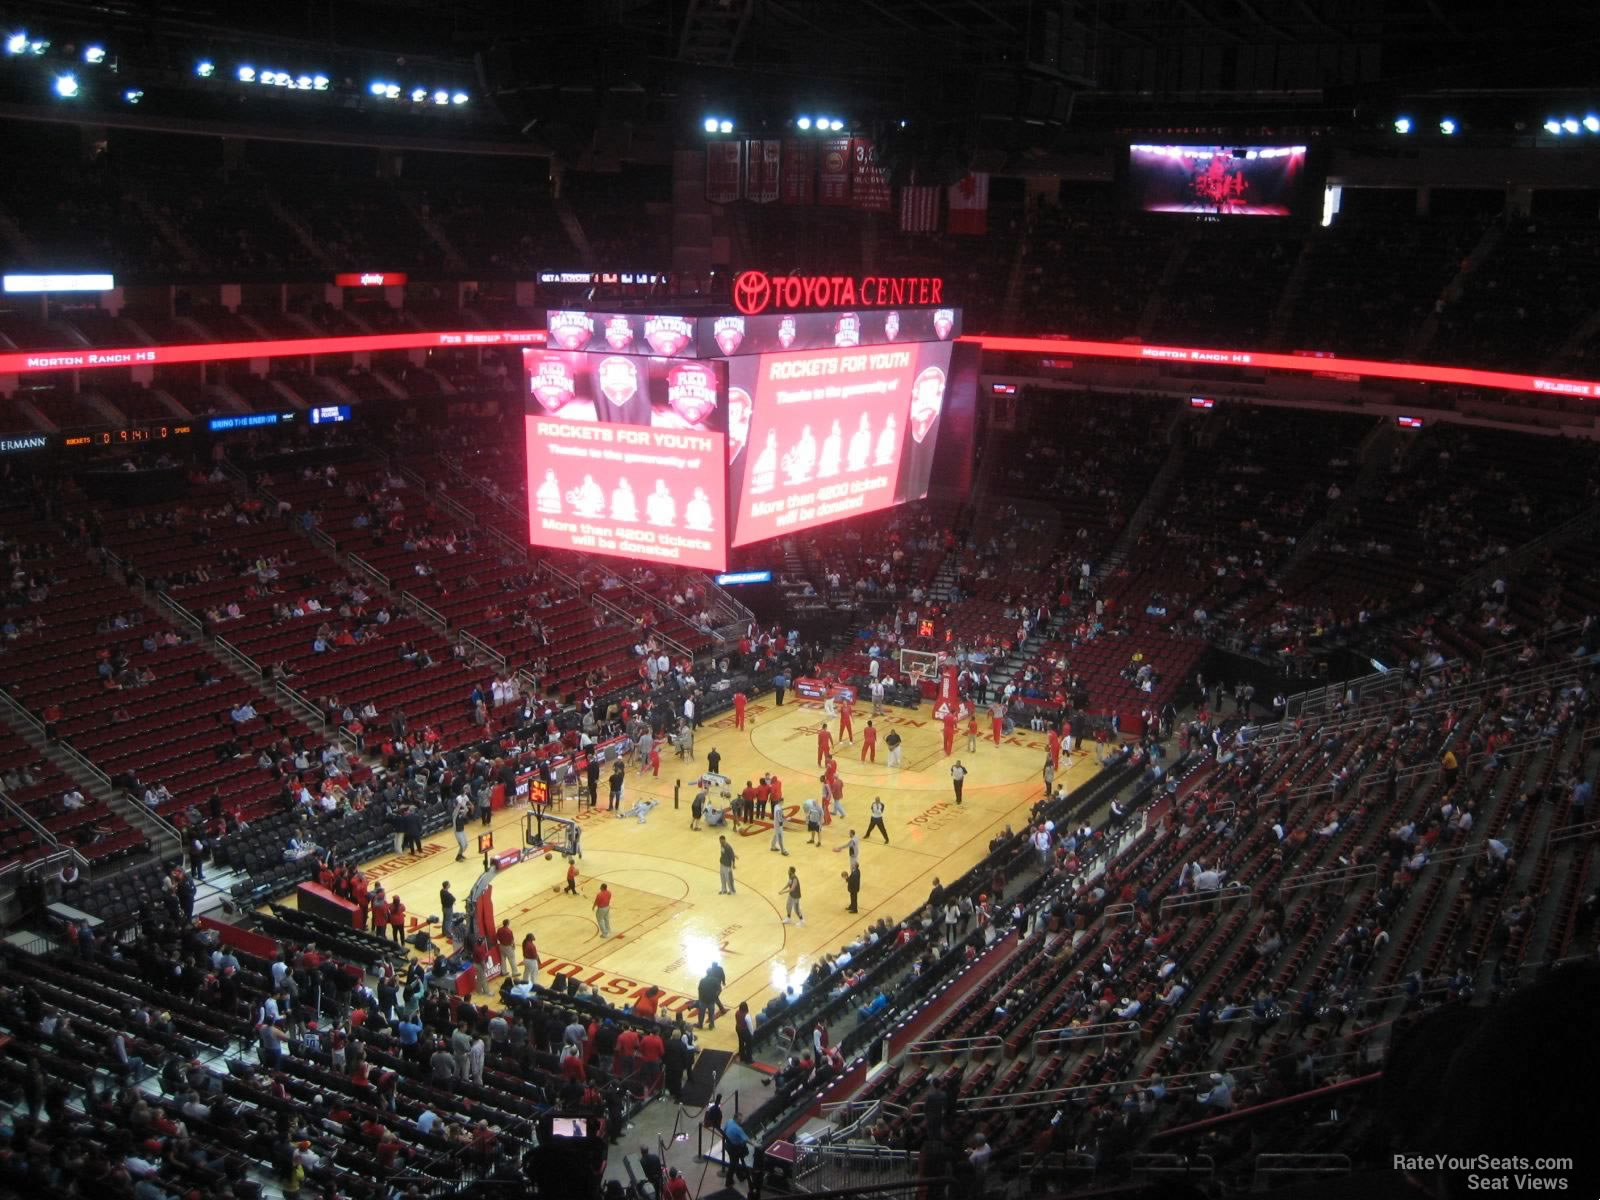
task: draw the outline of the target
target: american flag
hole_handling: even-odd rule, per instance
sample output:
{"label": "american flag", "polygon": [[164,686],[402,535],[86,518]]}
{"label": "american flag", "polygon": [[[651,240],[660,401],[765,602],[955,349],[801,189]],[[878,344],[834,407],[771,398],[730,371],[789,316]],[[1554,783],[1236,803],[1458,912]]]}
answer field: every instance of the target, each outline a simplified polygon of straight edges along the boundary
{"label": "american flag", "polygon": [[935,186],[908,185],[901,188],[900,197],[900,227],[903,232],[920,233],[937,231],[939,223],[939,189]]}

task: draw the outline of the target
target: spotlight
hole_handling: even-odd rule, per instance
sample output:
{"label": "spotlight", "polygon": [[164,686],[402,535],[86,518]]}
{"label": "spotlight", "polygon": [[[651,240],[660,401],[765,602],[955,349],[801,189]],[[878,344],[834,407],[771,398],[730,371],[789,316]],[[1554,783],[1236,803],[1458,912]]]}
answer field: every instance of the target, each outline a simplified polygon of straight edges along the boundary
{"label": "spotlight", "polygon": [[1440,133],[1446,136],[1453,136],[1458,130],[1458,123],[1452,118],[1447,116],[1440,119],[1439,124],[1439,129]]}
{"label": "spotlight", "polygon": [[1408,134],[1412,131],[1413,123],[1411,119],[1407,116],[1400,116],[1395,119],[1393,123],[1393,127],[1396,133],[1403,135]]}
{"label": "spotlight", "polygon": [[720,124],[717,119],[713,117],[706,117],[703,122],[703,130],[707,133],[716,133]]}
{"label": "spotlight", "polygon": [[1600,133],[1600,116],[1590,114],[1585,117],[1582,123],[1585,130],[1591,133]]}
{"label": "spotlight", "polygon": [[319,91],[327,91],[330,85],[330,81],[328,77],[324,75],[318,74],[311,80],[313,89]]}
{"label": "spotlight", "polygon": [[212,77],[215,72],[215,64],[209,60],[202,60],[196,64],[195,72],[199,77],[206,78]]}
{"label": "spotlight", "polygon": [[452,105],[463,105],[469,102],[469,95],[464,92],[455,92],[451,98]]}
{"label": "spotlight", "polygon": [[144,95],[143,91],[139,89],[130,89],[125,92],[123,97],[126,103],[133,105],[137,105],[142,99]]}
{"label": "spotlight", "polygon": [[796,122],[797,128],[803,131],[807,131],[811,129],[812,123],[810,118],[802,116],[798,118]]}
{"label": "spotlight", "polygon": [[54,91],[60,98],[69,99],[77,97],[80,91],[79,83],[75,75],[67,73],[56,76],[54,82]]}
{"label": "spotlight", "polygon": [[422,103],[426,101],[428,93],[426,89],[418,87],[412,90],[410,97],[411,101],[415,103]]}
{"label": "spotlight", "polygon": [[449,93],[443,90],[438,90],[433,93],[433,100],[435,104],[441,106],[448,105],[450,100]]}
{"label": "spotlight", "polygon": [[311,77],[302,75],[297,78],[296,83],[296,87],[300,90],[312,90],[312,81]]}
{"label": "spotlight", "polygon": [[384,82],[374,80],[369,85],[369,93],[376,97],[383,97],[386,93],[387,86]]}
{"label": "spotlight", "polygon": [[719,125],[719,131],[724,134],[733,133],[734,126],[731,120],[723,119]]}
{"label": "spotlight", "polygon": [[1552,135],[1559,135],[1562,131],[1562,125],[1553,118],[1549,118],[1543,123],[1543,127],[1546,132]]}
{"label": "spotlight", "polygon": [[829,128],[835,132],[842,130],[844,126],[844,124],[842,120],[835,118],[830,121]]}
{"label": "spotlight", "polygon": [[91,45],[84,50],[84,61],[91,65],[98,65],[104,63],[106,56],[106,51],[101,45]]}
{"label": "spotlight", "polygon": [[386,84],[383,90],[384,97],[391,100],[395,100],[400,97],[401,91],[399,85],[393,84]]}
{"label": "spotlight", "polygon": [[26,31],[11,34],[6,38],[5,45],[6,53],[10,55],[20,55],[28,51],[29,41]]}
{"label": "spotlight", "polygon": [[1579,132],[1580,127],[1579,123],[1576,119],[1569,117],[1562,122],[1562,128],[1566,133],[1575,134]]}
{"label": "spotlight", "polygon": [[256,72],[253,67],[246,65],[238,68],[237,73],[237,77],[240,82],[251,83],[256,80]]}

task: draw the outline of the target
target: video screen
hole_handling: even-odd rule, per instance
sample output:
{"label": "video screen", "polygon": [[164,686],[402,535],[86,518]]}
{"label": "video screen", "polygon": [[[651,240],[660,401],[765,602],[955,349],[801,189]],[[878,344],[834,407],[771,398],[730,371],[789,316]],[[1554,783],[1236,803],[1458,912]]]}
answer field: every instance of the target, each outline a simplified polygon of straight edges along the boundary
{"label": "video screen", "polygon": [[947,341],[903,345],[773,354],[733,359],[729,365],[728,415],[729,493],[735,497],[732,546],[741,546],[926,496],[949,379],[951,345]]}
{"label": "video screen", "polygon": [[1136,144],[1130,147],[1129,182],[1135,205],[1145,212],[1211,214],[1231,216],[1290,216],[1305,166],[1306,147],[1157,146]]}
{"label": "video screen", "polygon": [[529,349],[524,351],[525,424],[531,545],[653,560],[714,571],[726,568],[726,368],[719,363],[624,355]]}
{"label": "video screen", "polygon": [[961,309],[941,307],[937,308],[866,309],[859,311],[743,315],[729,314],[700,322],[699,334],[703,341],[698,356],[708,358],[901,343],[916,341],[951,341],[961,336]]}
{"label": "video screen", "polygon": [[552,1117],[551,1136],[559,1138],[588,1138],[588,1118],[576,1117]]}

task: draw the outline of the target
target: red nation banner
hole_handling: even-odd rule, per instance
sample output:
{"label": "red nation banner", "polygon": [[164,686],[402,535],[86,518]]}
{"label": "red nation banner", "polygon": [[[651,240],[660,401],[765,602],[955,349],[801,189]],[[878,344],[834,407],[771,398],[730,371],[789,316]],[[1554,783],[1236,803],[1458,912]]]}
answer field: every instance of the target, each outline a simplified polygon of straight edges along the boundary
{"label": "red nation banner", "polygon": [[736,139],[708,141],[706,148],[706,197],[709,203],[726,204],[735,202],[740,198],[742,142]]}
{"label": "red nation banner", "polygon": [[878,165],[875,148],[871,138],[853,138],[851,144],[852,203],[856,208],[868,211],[887,212],[891,210],[891,196],[887,171]]}
{"label": "red nation banner", "polygon": [[815,167],[812,143],[789,137],[783,140],[781,150],[782,157],[781,172],[781,197],[784,204],[809,204],[814,202]]}
{"label": "red nation banner", "polygon": [[847,137],[828,138],[820,143],[820,155],[817,202],[822,205],[841,206],[850,204],[851,170],[851,139]]}

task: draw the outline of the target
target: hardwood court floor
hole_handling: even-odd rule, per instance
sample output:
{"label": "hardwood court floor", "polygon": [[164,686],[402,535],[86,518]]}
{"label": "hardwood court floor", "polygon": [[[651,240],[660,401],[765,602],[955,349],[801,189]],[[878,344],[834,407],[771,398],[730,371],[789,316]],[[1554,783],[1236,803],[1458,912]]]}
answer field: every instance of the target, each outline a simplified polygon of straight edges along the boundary
{"label": "hardwood court floor", "polygon": [[[823,827],[824,848],[809,847],[799,805],[819,790],[816,731],[825,717],[819,703],[791,700],[778,709],[769,698],[748,706],[746,728],[736,731],[731,711],[705,724],[697,734],[695,762],[665,756],[658,777],[630,766],[622,800],[625,811],[644,795],[659,802],[644,824],[607,812],[604,779],[598,812],[582,808],[581,898],[563,894],[565,860],[535,858],[501,873],[493,884],[496,921],[509,917],[518,938],[533,929],[545,970],[575,975],[622,1004],[651,984],[664,991],[664,1014],[688,1004],[708,963],[720,958],[729,981],[722,997],[730,1010],[746,999],[755,1013],[787,982],[800,983],[820,953],[835,952],[868,924],[884,916],[896,921],[926,902],[933,879],[954,880],[983,857],[993,836],[1008,825],[1018,830],[1041,793],[1045,738],[1022,728],[998,746],[986,737],[969,753],[963,731],[950,758],[943,754],[941,726],[926,703],[919,710],[893,709],[877,719],[877,762],[860,761],[860,737],[868,715],[856,710],[856,743],[836,748],[847,816]],[[783,780],[789,857],[770,851],[771,823],[758,821],[740,830],[689,829],[689,805],[707,753],[715,746],[735,789],[769,771]],[[447,830],[426,842],[423,854],[380,857],[365,868],[415,915],[437,915],[439,887],[446,879],[463,899],[482,869],[480,858],[456,863],[454,835]],[[873,796],[884,798],[890,846],[878,836],[862,845],[859,914],[850,914],[843,879],[848,855],[834,852],[853,828],[864,835]],[[780,887],[791,864],[799,868],[806,926],[784,924]],[[719,895],[718,832],[727,833],[737,852],[736,896]],[[525,807],[494,814],[493,833],[498,849],[520,845]],[[611,939],[598,935],[590,903],[602,880],[613,892]],[[1076,789],[1095,772],[1092,750],[1079,750],[1058,780]],[[883,740],[891,726],[901,731],[904,767],[890,769]],[[956,807],[948,769],[958,757],[968,768],[962,804]],[[731,1018],[704,1039],[709,1047],[734,1048]],[[682,780],[680,808],[673,809],[674,784]]]}

